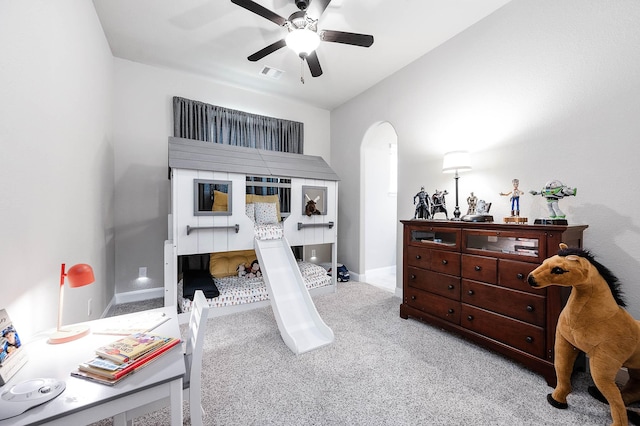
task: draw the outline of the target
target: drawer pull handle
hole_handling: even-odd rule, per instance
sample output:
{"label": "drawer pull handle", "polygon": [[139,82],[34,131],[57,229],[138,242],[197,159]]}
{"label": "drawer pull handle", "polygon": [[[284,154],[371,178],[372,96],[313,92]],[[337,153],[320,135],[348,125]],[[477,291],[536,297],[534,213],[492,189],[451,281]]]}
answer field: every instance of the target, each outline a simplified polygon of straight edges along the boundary
{"label": "drawer pull handle", "polygon": [[471,315],[470,315],[466,318],[470,321],[471,321],[475,318]]}
{"label": "drawer pull handle", "polygon": [[417,260],[421,259],[421,256],[420,255],[416,255],[415,257]]}
{"label": "drawer pull handle", "polygon": [[414,295],[412,295],[411,298],[411,300],[416,300],[416,296]]}
{"label": "drawer pull handle", "polygon": [[526,310],[529,312],[533,312],[535,310],[534,306],[530,305],[527,305]]}
{"label": "drawer pull handle", "polygon": [[529,336],[527,336],[525,340],[526,340],[527,343],[533,343],[534,340],[533,337]]}
{"label": "drawer pull handle", "polygon": [[411,280],[415,280],[416,278],[417,277],[413,274],[411,274],[410,277]]}
{"label": "drawer pull handle", "polygon": [[456,287],[453,285],[448,285],[448,289],[451,290],[452,290]]}
{"label": "drawer pull handle", "polygon": [[448,312],[449,314],[453,314],[454,313],[454,309],[450,308],[449,307]]}
{"label": "drawer pull handle", "polygon": [[443,259],[442,262],[443,265],[447,265],[448,263],[449,262],[445,259]]}
{"label": "drawer pull handle", "polygon": [[520,280],[524,279],[524,274],[520,273],[517,274],[517,279]]}
{"label": "drawer pull handle", "polygon": [[476,270],[474,271],[481,271],[482,267],[478,265],[476,265],[474,269]]}
{"label": "drawer pull handle", "polygon": [[472,290],[468,290],[468,295],[473,295],[474,293],[474,291]]}

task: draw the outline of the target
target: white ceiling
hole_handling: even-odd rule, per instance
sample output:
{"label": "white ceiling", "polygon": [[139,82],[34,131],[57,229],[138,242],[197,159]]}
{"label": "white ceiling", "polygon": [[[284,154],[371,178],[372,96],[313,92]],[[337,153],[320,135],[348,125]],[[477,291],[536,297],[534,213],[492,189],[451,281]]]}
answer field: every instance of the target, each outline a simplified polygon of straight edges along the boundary
{"label": "white ceiling", "polygon": [[[291,51],[285,47],[256,62],[247,61],[247,56],[286,36],[286,29],[226,0],[93,0],[98,15],[114,56],[137,62],[195,73],[225,83],[289,98],[330,110],[369,88],[496,10],[511,0],[333,0],[319,20],[318,28],[374,35],[374,44],[369,48],[326,42],[321,43],[317,53],[323,72],[319,78],[311,77],[308,67]],[[293,0],[254,0],[259,4],[285,18],[297,10]],[[265,65],[285,72],[278,80],[259,74]],[[301,70],[304,74],[305,84],[300,82]]]}

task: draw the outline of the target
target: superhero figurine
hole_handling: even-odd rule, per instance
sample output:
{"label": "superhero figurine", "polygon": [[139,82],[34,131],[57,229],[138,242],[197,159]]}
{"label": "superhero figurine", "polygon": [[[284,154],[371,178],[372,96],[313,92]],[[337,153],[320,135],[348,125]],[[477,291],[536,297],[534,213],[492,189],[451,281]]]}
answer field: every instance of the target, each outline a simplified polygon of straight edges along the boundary
{"label": "superhero figurine", "polygon": [[546,198],[550,219],[564,219],[566,215],[561,211],[558,205],[558,201],[566,196],[575,196],[578,189],[568,187],[558,180],[551,180],[545,184],[545,187],[540,192],[531,190],[529,192],[533,195],[540,195]]}
{"label": "superhero figurine", "polygon": [[[418,218],[423,219],[430,219],[431,214],[430,213],[431,208],[429,204],[429,195],[425,191],[423,186],[420,190],[413,198],[413,202],[416,207],[414,215],[414,219]],[[416,199],[418,199],[418,203],[416,206]]]}

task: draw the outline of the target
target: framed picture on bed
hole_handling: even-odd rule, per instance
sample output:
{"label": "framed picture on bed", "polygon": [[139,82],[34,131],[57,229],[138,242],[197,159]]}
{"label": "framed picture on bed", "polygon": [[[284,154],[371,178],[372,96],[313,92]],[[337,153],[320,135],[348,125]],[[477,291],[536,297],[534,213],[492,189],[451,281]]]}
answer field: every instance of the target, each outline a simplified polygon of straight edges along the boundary
{"label": "framed picture on bed", "polygon": [[194,216],[227,216],[232,214],[232,181],[214,180],[194,179]]}
{"label": "framed picture on bed", "polygon": [[307,216],[316,215],[327,215],[327,187],[309,186],[302,186],[302,197],[303,201],[302,210]]}

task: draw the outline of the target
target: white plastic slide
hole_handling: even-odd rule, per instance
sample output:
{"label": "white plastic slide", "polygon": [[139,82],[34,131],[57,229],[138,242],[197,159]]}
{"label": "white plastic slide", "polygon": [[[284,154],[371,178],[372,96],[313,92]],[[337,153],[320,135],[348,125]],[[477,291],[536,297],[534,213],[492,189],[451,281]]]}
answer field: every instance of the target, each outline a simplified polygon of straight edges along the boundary
{"label": "white plastic slide", "polygon": [[271,240],[255,240],[256,251],[262,274],[268,290],[273,311],[282,337],[285,343],[294,353],[299,354],[330,344],[334,341],[333,331],[325,324],[319,315],[309,293],[291,249],[286,238]]}

